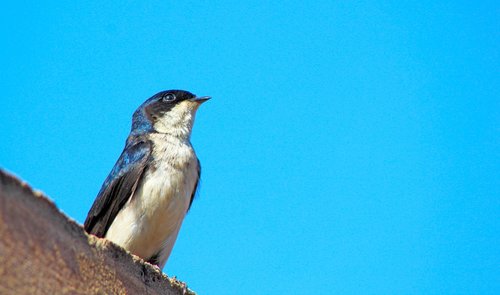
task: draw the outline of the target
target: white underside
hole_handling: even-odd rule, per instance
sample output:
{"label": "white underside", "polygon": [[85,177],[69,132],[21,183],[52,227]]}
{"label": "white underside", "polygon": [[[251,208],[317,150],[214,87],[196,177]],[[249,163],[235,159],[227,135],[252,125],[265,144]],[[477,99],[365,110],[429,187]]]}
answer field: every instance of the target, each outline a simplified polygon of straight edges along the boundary
{"label": "white underside", "polygon": [[[159,253],[160,269],[164,266],[171,252],[183,220],[188,209],[190,201],[198,176],[197,169],[198,164],[194,152],[190,146],[170,145],[162,141],[163,149],[157,144],[154,152],[161,160],[156,170],[152,169],[146,171],[142,181],[131,199],[118,214],[108,230],[105,237],[136,255],[147,259]],[[171,154],[174,148],[175,155]],[[171,160],[173,156],[175,161]]]}

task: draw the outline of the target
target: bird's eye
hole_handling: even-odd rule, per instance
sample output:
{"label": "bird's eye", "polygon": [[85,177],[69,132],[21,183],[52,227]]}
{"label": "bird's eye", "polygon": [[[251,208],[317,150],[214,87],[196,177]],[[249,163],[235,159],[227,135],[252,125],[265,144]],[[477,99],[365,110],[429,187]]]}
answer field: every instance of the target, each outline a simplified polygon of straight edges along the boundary
{"label": "bird's eye", "polygon": [[172,101],[176,99],[174,98],[176,98],[174,94],[170,93],[168,94],[167,94],[163,96],[162,97],[163,100],[166,101]]}

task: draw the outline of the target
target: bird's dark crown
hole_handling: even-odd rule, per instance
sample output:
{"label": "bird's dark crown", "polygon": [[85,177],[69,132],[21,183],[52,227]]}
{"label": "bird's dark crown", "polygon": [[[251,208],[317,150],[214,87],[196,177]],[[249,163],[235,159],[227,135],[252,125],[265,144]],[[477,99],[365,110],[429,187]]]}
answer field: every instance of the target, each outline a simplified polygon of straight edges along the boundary
{"label": "bird's dark crown", "polygon": [[[195,95],[187,91],[181,90],[165,90],[167,91],[162,91],[152,96],[152,97],[145,101],[141,107],[143,107],[156,101],[158,101],[162,100],[165,102],[175,104],[182,101],[187,99],[191,99],[195,97]],[[169,100],[169,96],[173,96],[173,100]]]}

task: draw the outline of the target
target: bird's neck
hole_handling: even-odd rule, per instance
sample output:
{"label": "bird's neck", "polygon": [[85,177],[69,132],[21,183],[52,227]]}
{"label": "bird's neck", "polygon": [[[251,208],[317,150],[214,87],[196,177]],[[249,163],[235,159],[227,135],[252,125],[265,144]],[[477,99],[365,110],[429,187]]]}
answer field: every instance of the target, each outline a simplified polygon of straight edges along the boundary
{"label": "bird's neck", "polygon": [[170,114],[162,119],[154,123],[153,127],[156,132],[170,136],[182,141],[189,141],[190,139],[192,128],[194,121],[194,113],[188,113],[181,116],[175,116],[175,114]]}

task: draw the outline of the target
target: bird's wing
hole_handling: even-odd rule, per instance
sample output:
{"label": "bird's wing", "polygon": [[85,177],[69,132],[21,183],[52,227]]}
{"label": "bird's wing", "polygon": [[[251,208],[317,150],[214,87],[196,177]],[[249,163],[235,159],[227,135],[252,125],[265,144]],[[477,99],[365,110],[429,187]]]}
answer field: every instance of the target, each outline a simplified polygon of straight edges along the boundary
{"label": "bird's wing", "polygon": [[195,185],[191,195],[190,202],[187,212],[190,208],[192,204],[196,194],[199,186],[199,182],[201,174],[201,167],[199,159],[197,159],[197,171],[198,177],[197,177]]}
{"label": "bird's wing", "polygon": [[127,146],[123,152],[105,181],[92,206],[84,223],[84,228],[88,233],[93,234],[99,237],[104,237],[108,229],[116,216],[126,203],[133,195],[142,176],[145,170],[147,161],[151,153],[151,146],[149,141],[140,138],[136,138],[127,142]]}

